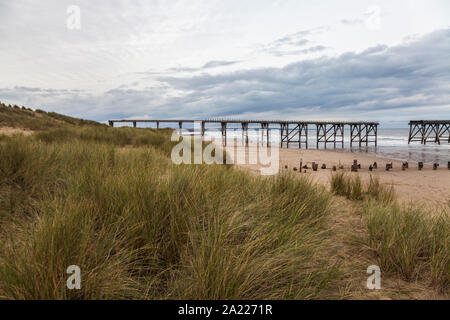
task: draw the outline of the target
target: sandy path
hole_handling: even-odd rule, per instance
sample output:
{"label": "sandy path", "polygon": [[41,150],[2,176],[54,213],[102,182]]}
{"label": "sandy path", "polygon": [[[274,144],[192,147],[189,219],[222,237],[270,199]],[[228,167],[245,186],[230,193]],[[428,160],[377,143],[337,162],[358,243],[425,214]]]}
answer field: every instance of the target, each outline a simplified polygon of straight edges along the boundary
{"label": "sandy path", "polygon": [[[332,166],[342,164],[345,171],[349,172],[354,159],[359,161],[362,167],[358,173],[350,173],[353,174],[359,174],[363,181],[367,181],[371,174],[375,177],[379,177],[382,183],[394,185],[399,200],[403,202],[415,201],[427,205],[443,205],[450,204],[450,171],[445,167],[441,167],[434,171],[431,166],[427,166],[421,171],[418,170],[417,163],[410,163],[409,168],[404,171],[401,170],[401,161],[378,158],[373,155],[364,155],[345,152],[326,151],[320,150],[290,149],[279,149],[280,170],[286,170],[284,166],[288,166],[288,170],[293,171],[294,167],[299,168],[299,164],[301,160],[311,168],[312,161],[319,164],[319,169],[317,172],[308,169],[306,174],[321,183],[329,184]],[[263,166],[259,165],[248,165],[240,165],[251,170],[258,170]],[[367,168],[376,161],[378,164],[378,169],[371,172]],[[389,172],[385,170],[386,164],[393,162],[393,169]],[[320,169],[323,163],[327,166],[326,170]],[[237,147],[237,151],[242,151],[243,147]]]}
{"label": "sandy path", "polygon": [[17,134],[30,135],[34,132],[33,131],[25,129],[16,128],[10,127],[0,127],[0,134],[11,136]]}

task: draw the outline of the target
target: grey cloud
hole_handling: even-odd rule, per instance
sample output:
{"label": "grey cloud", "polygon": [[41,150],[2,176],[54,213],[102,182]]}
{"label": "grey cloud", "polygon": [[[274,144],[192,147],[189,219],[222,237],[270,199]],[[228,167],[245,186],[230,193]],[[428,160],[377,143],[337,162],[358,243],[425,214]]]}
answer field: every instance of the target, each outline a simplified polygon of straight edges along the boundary
{"label": "grey cloud", "polygon": [[[313,42],[308,39],[307,40],[307,36],[324,32],[329,30],[330,26],[322,26],[324,27],[319,27],[308,30],[304,30],[291,34],[287,35],[272,42],[268,44],[260,46],[258,49],[266,52],[270,54],[278,57],[291,55],[298,55],[316,52],[325,50],[327,47],[319,45],[311,46]],[[311,47],[307,48],[309,46]]]}
{"label": "grey cloud", "polygon": [[335,58],[322,58],[294,63],[282,68],[272,68],[248,70],[219,75],[202,75],[188,78],[174,77],[159,78],[177,90],[186,90],[186,99],[194,99],[197,106],[201,109],[213,104],[223,115],[249,112],[258,113],[276,110],[282,114],[284,110],[300,108],[318,108],[323,112],[330,112],[356,118],[366,117],[381,110],[399,110],[398,116],[408,117],[408,110],[416,108],[436,108],[446,117],[450,117],[448,89],[450,85],[450,29],[435,32],[413,42],[393,47],[378,46],[359,53],[347,53]]}
{"label": "grey cloud", "polygon": [[281,68],[262,68],[223,73],[215,75],[205,74],[183,77],[161,76],[156,79],[161,83],[144,89],[118,88],[99,94],[80,91],[18,87],[0,89],[0,100],[9,103],[13,103],[50,110],[102,121],[112,117],[132,117],[136,116],[172,118],[180,117],[191,118],[205,118],[217,116],[244,115],[248,116],[309,119],[319,118],[362,119],[401,121],[418,116],[425,118],[450,118],[450,29],[437,31],[412,41],[392,47],[380,45],[358,53],[351,52],[335,57],[324,57],[296,62]]}
{"label": "grey cloud", "polygon": [[206,63],[200,67],[176,67],[170,68],[164,71],[155,71],[151,70],[143,72],[135,72],[131,74],[137,75],[144,76],[144,78],[152,78],[155,76],[160,76],[165,74],[169,74],[181,72],[197,72],[215,68],[233,65],[238,63],[242,61],[226,61],[214,60]]}
{"label": "grey cloud", "polygon": [[209,61],[202,66],[197,68],[181,67],[177,67],[169,69],[170,72],[193,72],[200,71],[208,69],[216,68],[224,66],[227,66],[239,63],[239,61]]}
{"label": "grey cloud", "polygon": [[211,61],[207,63],[202,67],[203,69],[214,68],[222,66],[226,66],[235,64],[239,62],[240,61]]}

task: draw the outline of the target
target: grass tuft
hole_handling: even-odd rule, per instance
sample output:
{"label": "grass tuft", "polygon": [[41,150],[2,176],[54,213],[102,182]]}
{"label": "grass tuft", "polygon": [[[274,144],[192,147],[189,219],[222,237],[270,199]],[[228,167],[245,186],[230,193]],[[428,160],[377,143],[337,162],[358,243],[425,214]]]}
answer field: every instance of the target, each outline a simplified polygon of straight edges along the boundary
{"label": "grass tuft", "polygon": [[431,284],[445,291],[449,287],[450,264],[449,244],[450,240],[449,230],[450,222],[450,215],[448,209],[441,212],[426,212],[420,208],[409,206],[401,206],[394,204],[381,204],[374,202],[369,202],[365,207],[368,245],[373,249],[377,256],[380,267],[385,271],[399,274],[406,280],[426,279],[431,274]]}
{"label": "grass tuft", "polygon": [[373,179],[371,175],[369,182],[364,188],[359,175],[352,176],[344,172],[338,172],[331,175],[330,183],[332,192],[337,195],[344,196],[351,200],[361,200],[365,198],[365,196],[375,199],[383,203],[390,203],[394,202],[396,198],[394,189],[392,185],[388,188],[380,183],[378,178]]}

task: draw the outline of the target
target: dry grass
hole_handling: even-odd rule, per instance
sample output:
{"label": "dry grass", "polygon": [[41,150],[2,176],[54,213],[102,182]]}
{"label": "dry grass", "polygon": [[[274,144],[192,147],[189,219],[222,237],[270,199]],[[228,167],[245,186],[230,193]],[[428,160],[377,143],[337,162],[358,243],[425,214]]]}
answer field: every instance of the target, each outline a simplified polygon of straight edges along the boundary
{"label": "dry grass", "polygon": [[418,280],[429,281],[431,285],[444,291],[448,290],[450,273],[450,235],[449,231],[450,221],[449,207],[433,214],[415,206],[400,206],[396,204],[381,204],[372,201],[365,205],[364,209],[367,229],[367,242],[376,254],[379,265],[384,271],[398,274],[407,281],[414,281]]}
{"label": "dry grass", "polygon": [[345,172],[341,171],[342,172],[333,173],[330,180],[331,190],[335,195],[345,196],[347,199],[354,200],[362,200],[365,198],[372,198],[383,203],[392,203],[396,198],[393,186],[387,187],[381,184],[378,178],[373,179],[371,175],[368,184],[364,186],[358,174],[353,176]]}
{"label": "dry grass", "polygon": [[[263,180],[225,166],[175,166],[167,156],[171,148],[167,134],[150,130],[100,128],[59,129],[26,137],[8,137],[0,142],[0,287],[0,297],[8,299],[166,299],[307,299],[321,297],[322,290],[335,278],[337,269],[324,254],[329,233],[324,226],[330,211],[331,196],[325,189],[306,180],[285,175]],[[82,269],[82,290],[69,291],[66,287],[66,267],[77,264]],[[122,148],[131,144],[135,148]]]}
{"label": "dry grass", "polygon": [[[0,136],[0,287],[0,298],[11,299],[303,299],[347,297],[371,297],[363,288],[366,264],[375,259],[382,269],[384,283],[400,278],[409,285],[417,283],[446,292],[449,284],[449,209],[433,214],[421,208],[398,206],[394,190],[371,178],[366,185],[358,177],[339,172],[331,177],[332,192],[350,199],[333,197],[323,186],[287,173],[264,179],[226,166],[174,165],[169,158],[174,143],[169,142],[170,131],[145,129],[114,128],[54,114],[0,106],[0,121],[12,127],[38,130],[31,136]],[[82,289],[73,291],[66,289],[66,268],[76,264],[82,269]],[[391,288],[387,297],[405,297],[401,291]]]}

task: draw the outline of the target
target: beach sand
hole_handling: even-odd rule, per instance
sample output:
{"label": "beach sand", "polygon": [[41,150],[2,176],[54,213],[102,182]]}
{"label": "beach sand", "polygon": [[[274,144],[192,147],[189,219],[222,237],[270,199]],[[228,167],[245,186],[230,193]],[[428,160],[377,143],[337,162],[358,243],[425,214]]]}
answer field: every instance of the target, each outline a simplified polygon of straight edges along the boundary
{"label": "beach sand", "polygon": [[[420,203],[426,205],[446,205],[450,204],[450,170],[446,167],[441,167],[437,170],[433,170],[432,166],[424,166],[423,170],[419,172],[417,163],[409,163],[409,169],[402,171],[402,162],[400,161],[380,158],[373,155],[358,154],[346,152],[315,150],[295,149],[279,149],[280,170],[287,170],[294,172],[294,167],[299,168],[299,164],[302,158],[303,165],[307,164],[309,168],[306,174],[297,171],[295,174],[302,175],[306,175],[315,181],[325,184],[329,187],[329,182],[333,166],[342,164],[345,171],[354,175],[358,173],[363,182],[367,182],[372,174],[373,177],[378,177],[383,184],[394,186],[399,202],[409,202]],[[248,164],[238,165],[259,174],[262,165]],[[356,173],[351,173],[351,167],[353,160],[357,160],[361,165],[361,169]],[[376,161],[378,165],[378,169],[371,172],[367,168]],[[311,162],[318,162],[319,168],[317,172],[313,172]],[[389,171],[385,170],[386,164],[393,162],[393,169]],[[327,169],[321,169],[322,164],[326,164]],[[239,152],[244,147],[236,147]],[[246,152],[248,158],[248,150]],[[288,165],[288,169],[284,168]]]}

